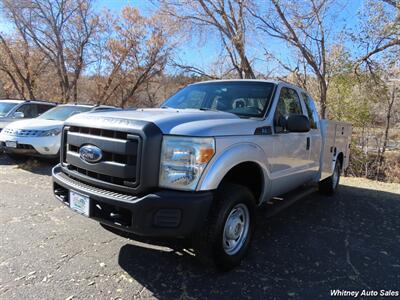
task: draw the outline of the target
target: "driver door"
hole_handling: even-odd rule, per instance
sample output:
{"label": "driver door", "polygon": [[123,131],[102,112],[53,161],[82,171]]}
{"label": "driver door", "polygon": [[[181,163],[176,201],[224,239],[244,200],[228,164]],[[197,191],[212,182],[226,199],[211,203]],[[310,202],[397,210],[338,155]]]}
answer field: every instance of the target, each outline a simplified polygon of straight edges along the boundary
{"label": "driver door", "polygon": [[282,86],[279,92],[279,96],[273,116],[273,124],[274,132],[272,136],[273,145],[272,156],[270,159],[272,185],[271,188],[272,196],[283,194],[303,184],[309,180],[308,172],[307,171],[309,163],[310,134],[307,132],[290,132],[285,129],[285,121],[290,115],[297,114],[304,114],[299,95],[295,89],[287,86]]}

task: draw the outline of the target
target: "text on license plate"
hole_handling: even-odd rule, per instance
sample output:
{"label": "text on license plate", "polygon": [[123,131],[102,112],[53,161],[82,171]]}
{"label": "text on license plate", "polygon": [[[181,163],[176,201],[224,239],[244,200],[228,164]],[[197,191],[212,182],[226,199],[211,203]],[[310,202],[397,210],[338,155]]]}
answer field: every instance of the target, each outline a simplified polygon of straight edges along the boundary
{"label": "text on license plate", "polygon": [[70,191],[69,194],[69,200],[70,208],[77,212],[86,216],[89,216],[90,199],[89,196],[84,195],[76,192],[74,191]]}
{"label": "text on license plate", "polygon": [[6,147],[11,148],[17,148],[17,142],[15,141],[7,141],[5,142],[6,146]]}

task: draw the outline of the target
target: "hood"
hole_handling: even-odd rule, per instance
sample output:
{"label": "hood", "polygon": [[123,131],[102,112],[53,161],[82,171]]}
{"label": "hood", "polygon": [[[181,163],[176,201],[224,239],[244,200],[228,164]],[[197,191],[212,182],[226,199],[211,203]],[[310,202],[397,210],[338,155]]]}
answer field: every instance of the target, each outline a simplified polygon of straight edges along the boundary
{"label": "hood", "polygon": [[62,128],[62,127],[64,123],[63,121],[53,120],[39,119],[35,118],[37,119],[31,119],[16,121],[11,123],[8,127],[9,128],[15,129],[36,130],[47,130],[55,128]]}
{"label": "hood", "polygon": [[11,123],[16,121],[16,119],[4,117],[0,117],[0,129],[4,128]]}
{"label": "hood", "polygon": [[251,134],[254,132],[254,123],[257,120],[247,119],[240,119],[237,115],[230,113],[218,111],[205,111],[194,109],[151,108],[147,109],[126,110],[111,112],[98,112],[87,114],[87,113],[75,115],[68,119],[67,124],[78,124],[82,126],[95,126],[96,122],[108,122],[112,119],[117,119],[121,120],[120,124],[121,128],[129,125],[129,121],[140,121],[151,122],[158,126],[164,134],[200,136],[234,135]]}

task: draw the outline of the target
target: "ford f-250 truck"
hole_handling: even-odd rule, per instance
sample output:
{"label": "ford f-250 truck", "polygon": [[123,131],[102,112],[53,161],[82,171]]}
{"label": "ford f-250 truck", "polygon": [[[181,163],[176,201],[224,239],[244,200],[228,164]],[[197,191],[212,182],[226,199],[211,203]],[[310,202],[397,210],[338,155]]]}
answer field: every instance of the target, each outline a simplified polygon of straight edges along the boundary
{"label": "ford f-250 truck", "polygon": [[190,240],[197,256],[223,269],[231,269],[241,261],[249,247],[255,224],[255,210],[264,203],[269,207],[284,205],[299,188],[306,186],[318,186],[321,193],[332,194],[337,189],[341,172],[348,166],[351,125],[344,123],[319,119],[314,102],[306,91],[285,82],[258,80],[224,80],[197,83],[187,86],[165,101],[160,108],[131,110],[77,115],[67,120],[62,135],[61,162],[53,170],[54,193],[56,198],[80,214],[96,220],[113,232],[127,232],[146,237],[169,237]]}

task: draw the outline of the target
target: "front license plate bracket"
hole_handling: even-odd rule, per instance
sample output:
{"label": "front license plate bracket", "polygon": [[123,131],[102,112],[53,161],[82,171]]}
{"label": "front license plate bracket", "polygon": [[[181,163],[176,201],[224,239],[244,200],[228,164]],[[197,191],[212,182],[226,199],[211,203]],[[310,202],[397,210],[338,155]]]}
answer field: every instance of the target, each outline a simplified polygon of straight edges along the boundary
{"label": "front license plate bracket", "polygon": [[5,143],[6,147],[11,148],[17,148],[17,142],[15,141],[6,141]]}
{"label": "front license plate bracket", "polygon": [[89,217],[90,199],[90,197],[86,195],[70,190],[69,193],[69,204],[71,209],[85,216]]}

